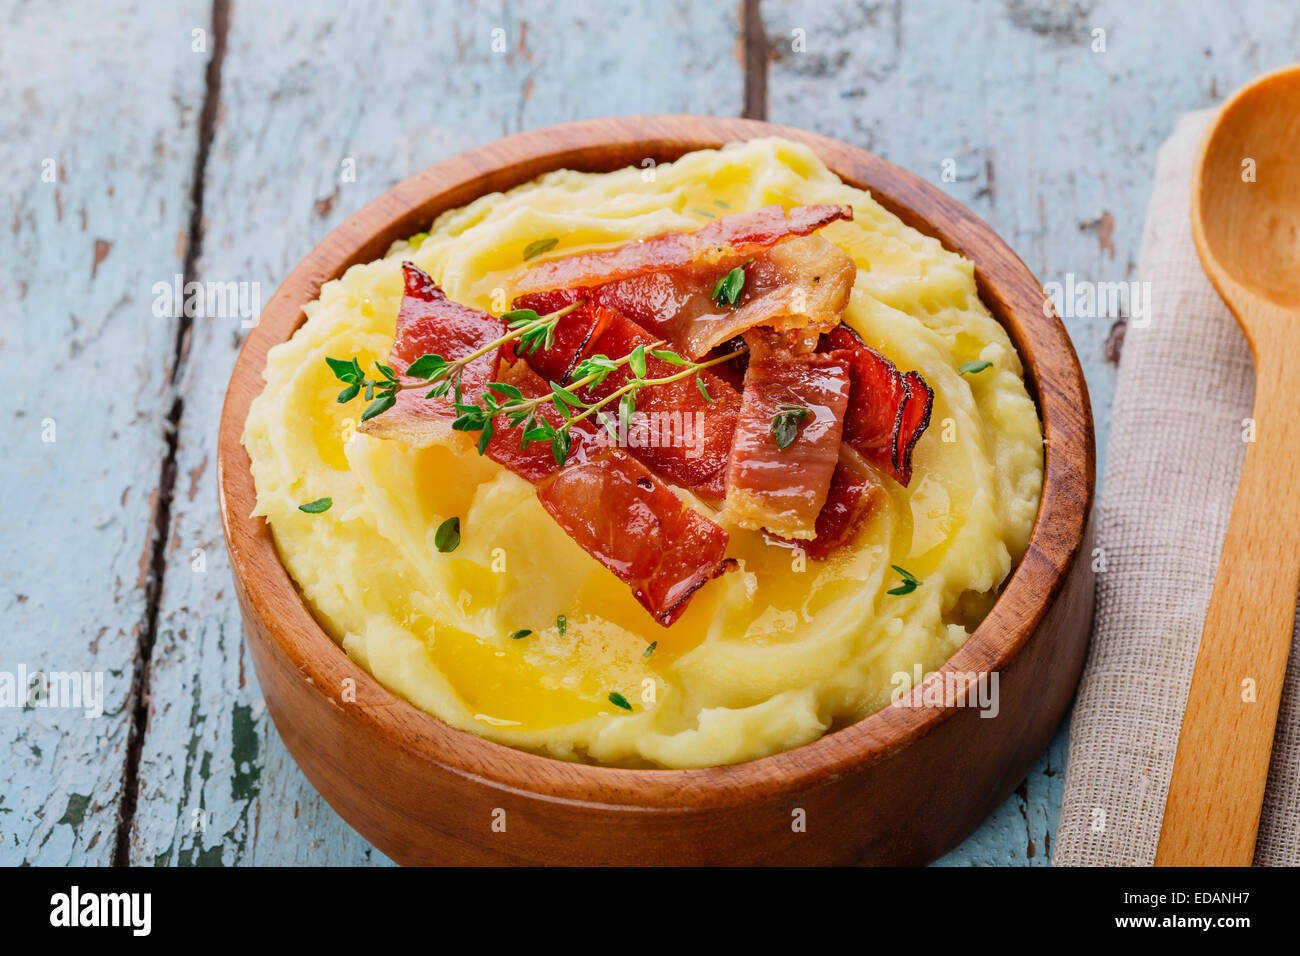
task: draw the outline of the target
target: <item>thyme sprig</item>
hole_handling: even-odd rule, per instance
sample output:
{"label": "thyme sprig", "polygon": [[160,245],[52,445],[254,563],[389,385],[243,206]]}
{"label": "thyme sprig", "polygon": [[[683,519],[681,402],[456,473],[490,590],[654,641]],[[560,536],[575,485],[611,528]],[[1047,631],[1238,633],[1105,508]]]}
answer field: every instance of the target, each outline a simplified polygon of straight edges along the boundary
{"label": "thyme sprig", "polygon": [[[615,359],[600,353],[578,363],[566,385],[548,381],[549,393],[526,398],[517,386],[504,382],[488,382],[485,391],[470,403],[463,394],[463,372],[471,362],[511,342],[520,356],[551,348],[558,321],[586,303],[583,299],[543,316],[528,308],[504,313],[507,333],[453,362],[435,354],[424,354],[409,365],[404,375],[417,381],[401,382],[391,367],[377,362],[378,378],[367,378],[355,356],[350,360],[327,358],[326,362],[345,387],[336,398],[339,403],[349,402],[363,392],[369,404],[360,418],[364,423],[393,407],[401,390],[429,388],[425,398],[451,397],[451,403],[458,415],[452,424],[454,430],[479,433],[477,451],[482,456],[497,430],[497,419],[505,418],[505,430],[521,429],[520,449],[542,440],[550,443],[557,464],[565,464],[571,448],[571,427],[593,416],[617,439],[616,422],[602,409],[616,402],[623,430],[629,427],[640,389],[665,385],[694,375],[701,396],[713,403],[701,372],[745,353],[745,348],[701,362],[684,358],[660,340]],[[587,402],[577,394],[584,388],[599,386],[610,374],[626,366],[632,375],[621,386],[595,401]],[[659,377],[648,377],[647,355],[679,370]],[[547,402],[552,403],[564,421],[557,427],[538,412]]]}
{"label": "thyme sprig", "polygon": [[544,316],[531,309],[514,310],[500,317],[507,323],[507,332],[492,342],[459,359],[449,361],[438,355],[426,354],[418,358],[407,367],[405,375],[418,381],[402,382],[390,366],[375,362],[378,378],[367,377],[356,357],[346,360],[327,357],[326,362],[338,380],[346,384],[335,400],[344,405],[363,393],[368,405],[361,415],[361,421],[366,422],[393,407],[401,390],[432,387],[426,398],[442,397],[454,392],[456,403],[461,402],[463,372],[470,363],[510,342],[517,342],[522,351],[532,354],[539,348],[549,348],[553,341],[556,326],[561,318],[585,304],[585,300],[580,300]]}
{"label": "thyme sprig", "polygon": [[[479,433],[478,452],[483,454],[497,429],[497,418],[505,418],[505,431],[521,427],[520,448],[525,449],[535,442],[550,442],[555,461],[562,466],[567,460],[571,447],[573,426],[593,416],[617,441],[620,424],[625,434],[635,410],[637,395],[643,388],[659,387],[694,375],[701,392],[710,400],[701,373],[707,368],[735,358],[742,350],[701,362],[687,360],[674,351],[662,348],[664,342],[658,341],[648,346],[642,345],[616,360],[599,353],[581,361],[574,370],[567,386],[549,381],[549,394],[525,398],[516,386],[493,381],[475,404],[454,403],[459,416],[451,425],[456,430]],[[631,374],[627,381],[606,395],[588,403],[579,394],[583,389],[600,385],[614,372],[626,366]],[[668,375],[648,377],[647,355],[680,369]],[[540,407],[551,403],[564,421],[557,426],[539,414]],[[616,404],[619,418],[619,425],[602,409]]]}

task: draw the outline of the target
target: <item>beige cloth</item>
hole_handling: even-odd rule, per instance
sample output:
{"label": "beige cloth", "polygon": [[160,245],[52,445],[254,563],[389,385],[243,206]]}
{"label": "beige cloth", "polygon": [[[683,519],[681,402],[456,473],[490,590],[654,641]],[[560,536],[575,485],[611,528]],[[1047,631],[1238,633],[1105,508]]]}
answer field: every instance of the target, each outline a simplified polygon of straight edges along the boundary
{"label": "beige cloth", "polygon": [[[1149,326],[1140,328],[1130,319],[1118,376],[1107,461],[1098,510],[1097,541],[1106,565],[1097,575],[1094,633],[1072,720],[1066,778],[1054,858],[1055,865],[1149,865],[1153,862],[1191,673],[1244,454],[1243,421],[1251,415],[1254,383],[1252,359],[1242,333],[1201,270],[1189,229],[1190,180],[1196,149],[1211,113],[1186,114],[1160,150],[1139,261],[1139,280],[1150,283]],[[1255,858],[1260,865],[1300,865],[1300,641],[1294,635]]]}

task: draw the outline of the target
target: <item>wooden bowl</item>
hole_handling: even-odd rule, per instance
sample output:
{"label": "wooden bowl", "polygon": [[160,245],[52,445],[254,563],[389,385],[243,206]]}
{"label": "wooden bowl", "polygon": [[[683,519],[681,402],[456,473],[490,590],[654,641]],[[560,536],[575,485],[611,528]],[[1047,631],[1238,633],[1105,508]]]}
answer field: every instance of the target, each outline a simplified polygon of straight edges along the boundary
{"label": "wooden bowl", "polygon": [[[1067,710],[1083,664],[1093,605],[1090,534],[1095,462],[1093,427],[1086,384],[1067,334],[1029,270],[989,227],[940,190],[868,152],[815,134],[748,120],[683,116],[644,116],[572,123],[509,137],[441,162],[392,188],[335,229],[294,270],[267,305],[238,358],[221,417],[218,491],[243,622],[267,706],[291,754],[320,793],[361,835],[403,864],[666,864],[839,863],[918,864],[933,860],[965,838],[1022,780]],[[1024,362],[1046,436],[1043,498],[1027,551],[988,616],[940,672],[998,672],[1001,712],[987,720],[973,707],[889,707],[805,746],[743,764],[692,770],[629,770],[574,764],[515,750],[445,724],[388,691],[344,653],[313,618],[281,563],[265,520],[250,518],[256,495],[241,435],[270,348],[288,339],[303,320],[302,307],[351,265],[379,259],[394,241],[425,229],[436,216],[491,191],[506,190],[556,168],[605,171],[770,134],[805,143],[847,184],[866,189],[900,219],[974,261],[980,296],[1009,333]],[[355,683],[355,704],[341,699],[347,678]]]}

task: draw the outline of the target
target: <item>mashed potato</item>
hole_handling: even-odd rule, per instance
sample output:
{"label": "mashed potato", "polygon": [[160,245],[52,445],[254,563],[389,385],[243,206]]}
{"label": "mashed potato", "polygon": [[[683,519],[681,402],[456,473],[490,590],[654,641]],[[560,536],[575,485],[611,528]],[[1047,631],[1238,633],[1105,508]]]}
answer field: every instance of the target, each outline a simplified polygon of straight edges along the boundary
{"label": "mashed potato", "polygon": [[[448,723],[503,743],[562,758],[636,767],[695,767],[749,760],[806,743],[887,704],[899,675],[936,668],[964,642],[1026,546],[1042,489],[1042,437],[1017,356],[1006,334],[978,299],[971,263],[898,221],[866,193],[844,185],[804,146],[769,138],[688,155],[673,164],[601,175],[562,171],[447,213],[421,236],[325,285],[300,331],[269,354],[264,390],[251,409],[244,436],[258,492],[257,513],[269,520],[282,559],[320,621],[351,656],[393,691]],[[854,259],[859,271],[845,321],[902,369],[918,369],[936,392],[930,428],[915,447],[913,479],[907,489],[882,476],[888,499],[851,546],[824,563],[804,560],[788,546],[766,543],[763,534],[726,525],[740,569],[705,585],[671,629],[658,626],[623,584],[577,546],[543,510],[530,484],[473,451],[468,437],[417,449],[355,432],[360,403],[335,404],[339,386],[323,359],[358,355],[365,366],[389,353],[402,292],[401,260],[410,259],[434,277],[455,301],[501,313],[528,244],[553,236],[559,240],[542,258],[561,257],[706,223],[710,217],[771,204],[851,203],[856,218],[821,231]],[[452,554],[435,549],[434,532],[449,515],[461,517],[462,543]],[[890,564],[903,566],[924,583],[904,597],[885,594],[899,582]],[[306,515],[297,505],[332,496],[330,511]],[[975,359],[993,363],[983,373],[960,375],[959,366]],[[631,703],[630,713],[609,703],[614,691]]]}

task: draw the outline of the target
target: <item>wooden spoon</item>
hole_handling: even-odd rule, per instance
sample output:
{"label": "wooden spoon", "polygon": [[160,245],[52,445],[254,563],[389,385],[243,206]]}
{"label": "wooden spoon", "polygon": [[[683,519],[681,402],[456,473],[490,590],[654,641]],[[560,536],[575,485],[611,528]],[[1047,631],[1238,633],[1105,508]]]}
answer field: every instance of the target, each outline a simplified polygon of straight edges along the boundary
{"label": "wooden spoon", "polygon": [[1248,445],[1191,682],[1155,861],[1157,865],[1248,865],[1252,863],[1300,584],[1300,378],[1300,168],[1300,65],[1261,77],[1226,101],[1202,143],[1193,181],[1191,219],[1194,240],[1205,272],[1243,328],[1255,359],[1254,442]]}

